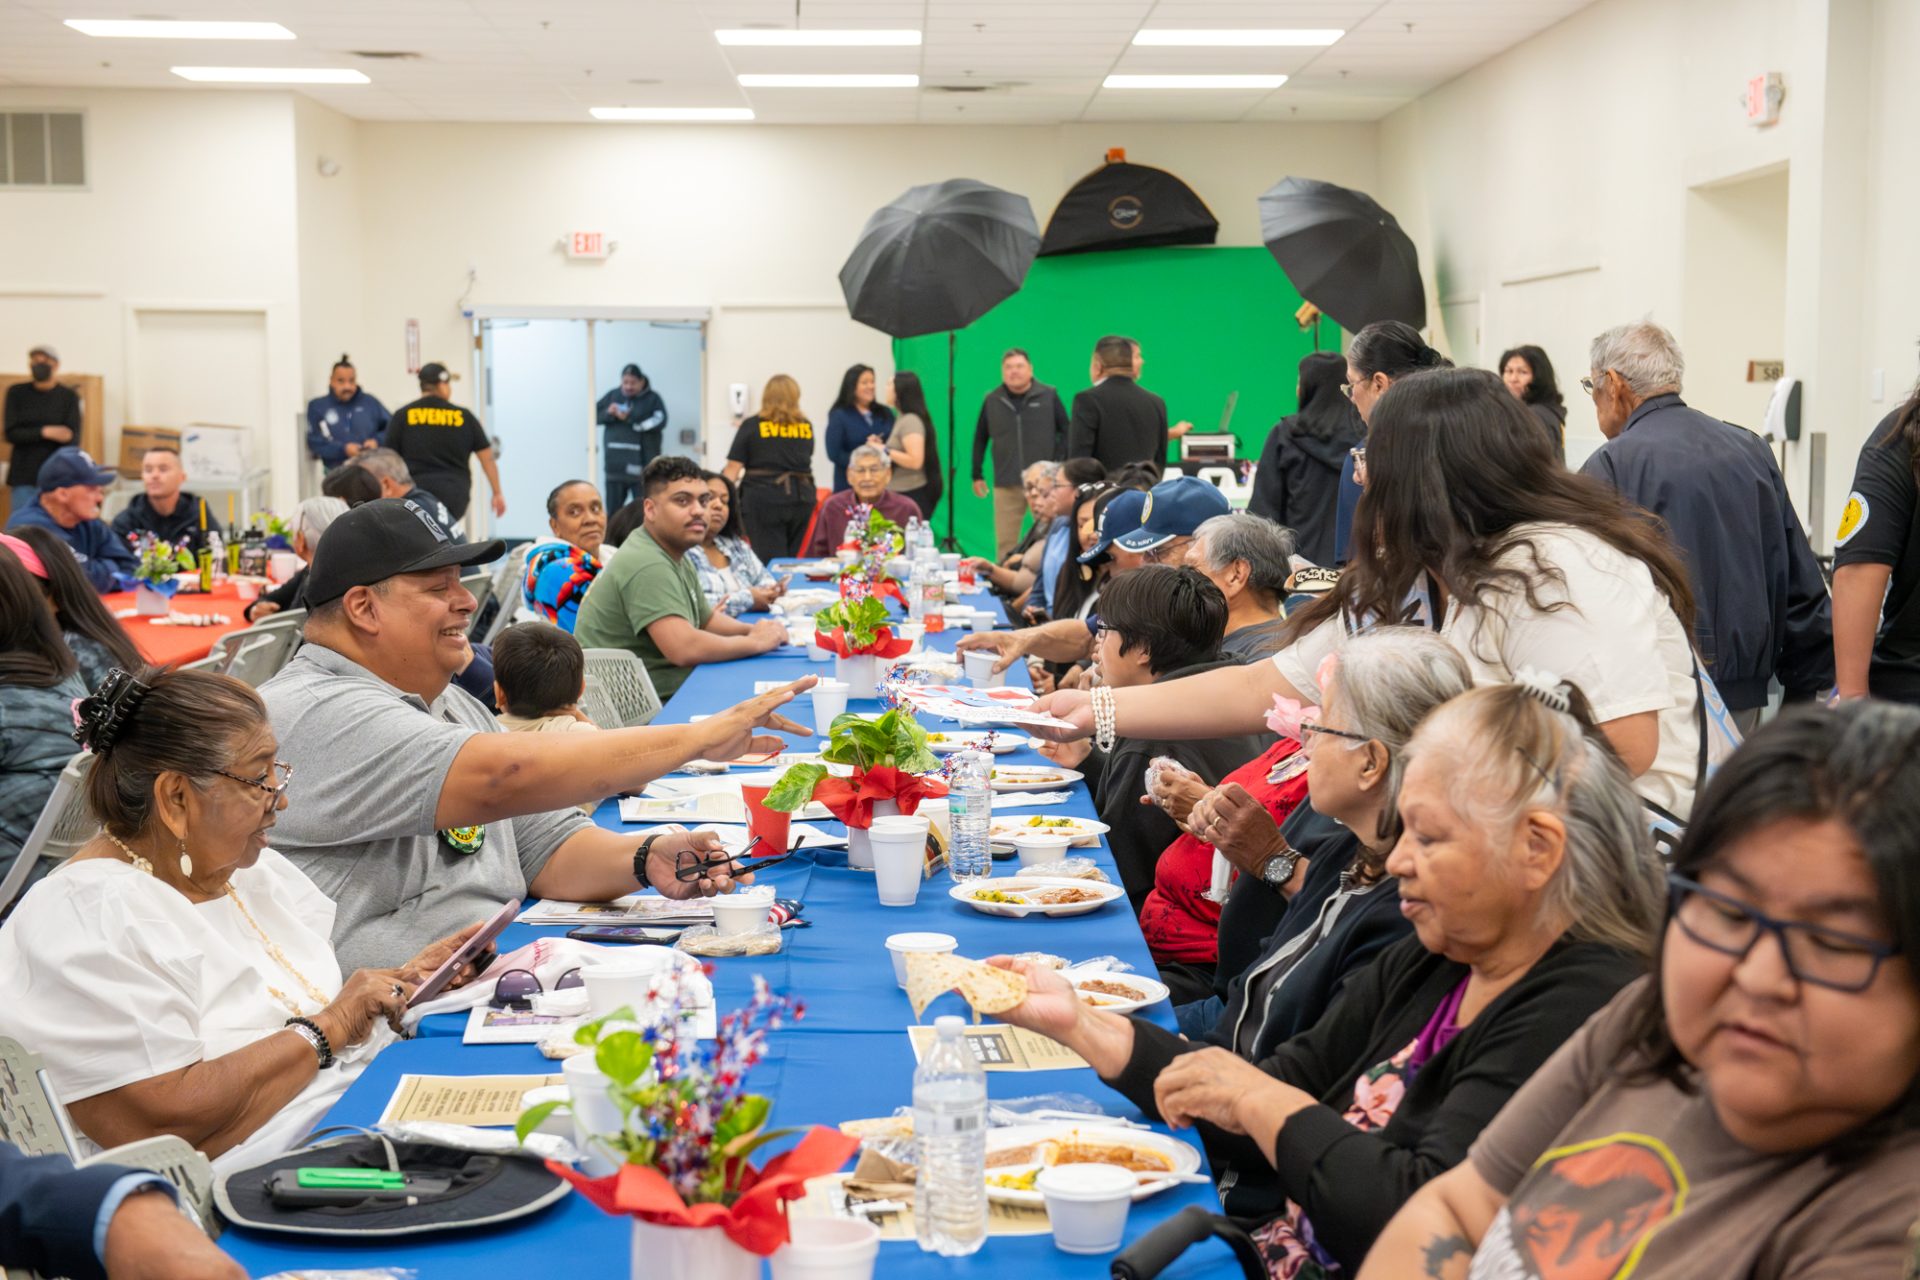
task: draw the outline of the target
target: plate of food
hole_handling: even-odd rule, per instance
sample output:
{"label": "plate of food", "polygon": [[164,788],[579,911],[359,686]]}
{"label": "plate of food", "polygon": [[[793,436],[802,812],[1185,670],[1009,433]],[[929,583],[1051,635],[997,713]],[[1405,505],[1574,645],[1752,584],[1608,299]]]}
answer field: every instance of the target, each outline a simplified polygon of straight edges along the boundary
{"label": "plate of food", "polygon": [[1054,790],[1082,780],[1084,776],[1081,772],[1059,766],[1027,766],[995,765],[990,772],[990,785],[992,790],[1000,792],[1032,792]]}
{"label": "plate of food", "polygon": [[1099,837],[1111,830],[1107,824],[1093,819],[1038,814],[1028,815],[1011,814],[990,820],[989,832],[992,839],[1012,840],[1021,835],[1037,831],[1053,831],[1073,835],[1075,845],[1096,845]]}
{"label": "plate of food", "polygon": [[811,581],[828,581],[837,576],[841,567],[836,560],[820,560],[818,561],[804,561],[793,566],[792,571]]}
{"label": "plate of food", "polygon": [[1120,885],[1065,878],[1037,877],[1017,877],[1004,880],[968,881],[953,885],[948,896],[985,914],[1021,918],[1031,915],[1063,917],[1090,913],[1123,896],[1125,891]]}
{"label": "plate of food", "polygon": [[1199,1173],[1201,1156],[1196,1148],[1175,1138],[1141,1129],[1118,1130],[1067,1123],[1016,1125],[987,1131],[986,1176],[989,1198],[1004,1203],[1039,1206],[1045,1203],[1035,1184],[1039,1172],[1050,1166],[1078,1163],[1112,1164],[1134,1171],[1141,1181],[1131,1197],[1137,1201],[1169,1188],[1188,1175]]}
{"label": "plate of food", "polygon": [[1132,973],[1120,973],[1103,970],[1075,971],[1063,975],[1079,994],[1082,1001],[1089,1006],[1117,1013],[1128,1013],[1168,999],[1171,990],[1159,980]]}
{"label": "plate of food", "polygon": [[968,731],[928,732],[928,748],[936,754],[947,754],[964,750],[988,750],[995,754],[1006,754],[1019,749],[1023,742],[1023,736],[1002,732]]}

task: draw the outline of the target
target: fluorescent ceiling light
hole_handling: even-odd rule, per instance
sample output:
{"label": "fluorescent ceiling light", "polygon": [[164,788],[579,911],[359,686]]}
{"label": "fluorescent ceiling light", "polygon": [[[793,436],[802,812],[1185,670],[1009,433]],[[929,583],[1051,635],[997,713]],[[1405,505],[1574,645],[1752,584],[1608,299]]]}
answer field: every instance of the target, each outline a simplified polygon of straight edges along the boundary
{"label": "fluorescent ceiling light", "polygon": [[1341,29],[1305,29],[1265,28],[1261,29],[1144,29],[1137,32],[1131,42],[1137,46],[1210,47],[1320,47],[1334,44],[1346,33]]}
{"label": "fluorescent ceiling light", "polygon": [[170,69],[172,73],[190,81],[224,83],[364,85],[370,83],[369,77],[356,70],[340,68],[234,67],[176,66]]}
{"label": "fluorescent ceiling light", "polygon": [[914,74],[742,74],[737,77],[739,85],[749,88],[917,88],[920,78]]}
{"label": "fluorescent ceiling light", "polygon": [[1112,74],[1104,78],[1103,87],[1109,89],[1222,89],[1261,90],[1277,88],[1286,82],[1288,76],[1275,74]]}
{"label": "fluorescent ceiling light", "polygon": [[596,119],[606,121],[750,121],[755,118],[752,109],[743,107],[593,107],[589,113]]}
{"label": "fluorescent ceiling light", "polygon": [[726,46],[829,47],[917,46],[923,42],[920,30],[902,29],[717,29],[714,34],[719,43]]}
{"label": "fluorescent ceiling light", "polygon": [[63,24],[88,36],[110,38],[185,39],[220,40],[291,40],[296,38],[294,33],[278,23],[266,21],[215,21],[135,19],[129,20],[95,19],[69,19]]}

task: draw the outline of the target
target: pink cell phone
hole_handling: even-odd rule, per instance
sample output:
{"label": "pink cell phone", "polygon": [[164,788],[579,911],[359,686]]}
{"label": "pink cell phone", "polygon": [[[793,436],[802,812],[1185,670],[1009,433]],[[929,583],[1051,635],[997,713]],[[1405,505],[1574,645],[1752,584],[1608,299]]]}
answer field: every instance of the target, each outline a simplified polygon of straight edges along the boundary
{"label": "pink cell phone", "polygon": [[437,997],[451,981],[461,966],[485,952],[518,914],[522,906],[521,900],[515,899],[509,902],[443,964],[423,982],[408,1001],[408,1008],[416,1007]]}

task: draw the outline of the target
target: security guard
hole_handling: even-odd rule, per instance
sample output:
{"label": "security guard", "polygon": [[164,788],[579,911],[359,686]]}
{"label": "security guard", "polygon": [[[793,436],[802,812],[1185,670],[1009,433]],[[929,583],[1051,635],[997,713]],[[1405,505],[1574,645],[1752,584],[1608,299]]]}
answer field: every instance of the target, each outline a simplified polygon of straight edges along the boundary
{"label": "security guard", "polygon": [[619,387],[604,394],[596,405],[597,422],[605,428],[605,499],[609,510],[616,510],[639,495],[639,479],[645,465],[660,454],[668,414],[664,402],[637,364],[624,365]]}
{"label": "security guard", "polygon": [[309,401],[306,413],[309,427],[307,441],[310,453],[330,468],[338,466],[365,450],[382,445],[390,416],[378,399],[357,385],[357,371],[344,353],[331,369],[328,393]]}
{"label": "security guard", "polygon": [[423,396],[393,411],[385,443],[404,458],[416,484],[441,500],[456,521],[463,518],[469,505],[471,483],[469,457],[477,457],[492,489],[492,511],[496,517],[505,516],[506,504],[491,443],[474,411],[450,402],[450,380],[459,377],[440,362],[428,362],[418,374]]}

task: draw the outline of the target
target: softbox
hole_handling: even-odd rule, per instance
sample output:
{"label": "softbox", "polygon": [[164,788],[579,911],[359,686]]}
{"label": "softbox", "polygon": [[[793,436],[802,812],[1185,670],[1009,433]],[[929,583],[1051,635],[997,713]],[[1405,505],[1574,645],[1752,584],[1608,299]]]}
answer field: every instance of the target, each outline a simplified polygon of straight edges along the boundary
{"label": "softbox", "polygon": [[1123,152],[1115,151],[1103,166],[1085,176],[1062,198],[1047,227],[1040,250],[1041,256],[1120,249],[1182,245],[1211,245],[1217,240],[1218,222],[1202,200],[1181,179],[1164,170],[1125,162]]}

